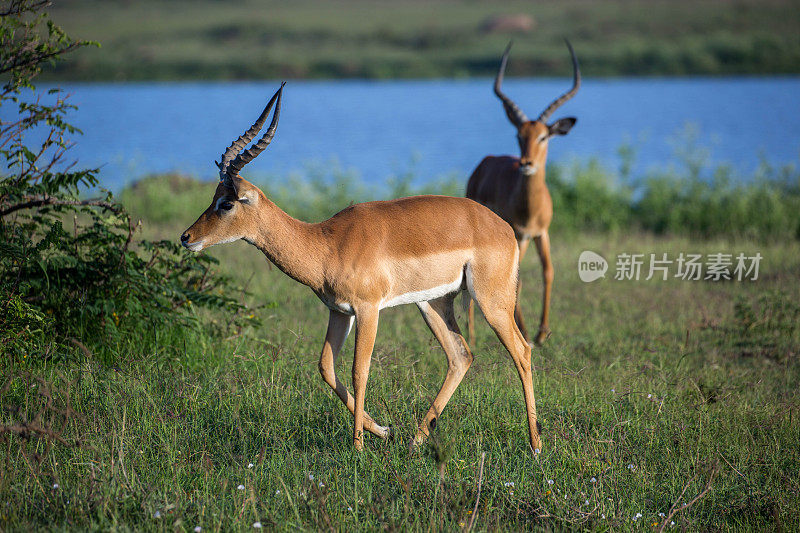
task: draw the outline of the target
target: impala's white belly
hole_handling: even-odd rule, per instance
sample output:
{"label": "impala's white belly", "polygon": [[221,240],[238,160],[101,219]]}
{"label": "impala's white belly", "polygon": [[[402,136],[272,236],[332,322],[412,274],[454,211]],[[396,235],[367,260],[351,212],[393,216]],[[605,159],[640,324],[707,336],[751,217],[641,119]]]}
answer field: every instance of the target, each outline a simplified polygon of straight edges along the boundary
{"label": "impala's white belly", "polygon": [[422,302],[432,300],[458,291],[462,286],[463,273],[460,273],[458,278],[453,282],[418,291],[407,292],[381,301],[379,308],[381,309],[405,304]]}

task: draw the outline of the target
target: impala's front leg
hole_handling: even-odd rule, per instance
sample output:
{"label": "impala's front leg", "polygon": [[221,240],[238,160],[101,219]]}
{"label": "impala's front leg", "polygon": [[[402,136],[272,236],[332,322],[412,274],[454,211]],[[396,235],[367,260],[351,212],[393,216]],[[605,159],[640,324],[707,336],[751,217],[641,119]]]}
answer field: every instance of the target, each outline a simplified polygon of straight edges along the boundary
{"label": "impala's front leg", "polygon": [[549,310],[552,285],[554,277],[554,271],[551,259],[550,250],[550,244],[548,232],[546,231],[539,236],[534,238],[537,249],[542,265],[543,287],[542,310],[540,325],[538,333],[535,341],[537,345],[541,345],[550,336],[551,332],[549,326]]}
{"label": "impala's front leg", "polygon": [[364,406],[366,388],[371,358],[377,330],[379,312],[377,307],[368,307],[356,310],[356,327],[355,352],[352,373],[353,384],[355,395],[354,426],[354,445],[357,451],[361,451],[363,447],[363,430],[365,417]]}
{"label": "impala's front leg", "polygon": [[[353,317],[331,310],[327,333],[320,358],[319,369],[324,380],[335,392],[339,398],[347,407],[352,414],[355,410],[355,400],[346,387],[337,377],[335,371],[335,366],[338,355],[349,333],[353,321]],[[390,432],[388,428],[378,425],[365,411],[364,416],[364,426],[366,430],[382,438],[387,438]]]}
{"label": "impala's front leg", "polygon": [[[524,322],[521,307],[521,303],[520,299],[521,293],[521,285],[522,281],[520,276],[517,282],[516,300],[514,312],[514,316],[516,323],[527,343],[531,340]],[[519,236],[518,234],[517,239],[519,250],[519,260],[520,266],[530,243],[530,238],[526,236]]]}

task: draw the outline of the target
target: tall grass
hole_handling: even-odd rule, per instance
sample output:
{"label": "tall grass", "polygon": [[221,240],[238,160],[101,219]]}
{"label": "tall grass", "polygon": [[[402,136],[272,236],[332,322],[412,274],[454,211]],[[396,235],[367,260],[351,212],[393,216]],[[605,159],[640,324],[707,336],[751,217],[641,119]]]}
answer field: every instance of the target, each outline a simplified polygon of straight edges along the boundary
{"label": "tall grass", "polygon": [[[215,250],[226,269],[249,282],[251,305],[270,300],[275,304],[260,311],[264,325],[227,338],[215,332],[226,316],[215,313],[186,330],[170,324],[142,324],[139,335],[115,339],[105,347],[114,357],[97,359],[92,345],[58,361],[33,351],[22,365],[0,359],[0,527],[5,530],[51,529],[250,530],[256,522],[269,529],[456,530],[468,524],[477,501],[476,530],[562,529],[649,530],[675,522],[675,529],[793,530],[800,526],[797,395],[800,385],[798,310],[791,300],[800,254],[797,244],[736,243],[736,249],[758,249],[765,258],[760,281],[753,283],[579,281],[573,270],[580,250],[592,248],[611,258],[615,253],[687,250],[705,253],[731,249],[724,241],[576,235],[553,243],[556,280],[552,313],[553,337],[534,356],[537,403],[545,448],[538,458],[528,451],[523,399],[513,365],[486,324],[478,324],[476,361],[440,419],[432,440],[416,451],[407,446],[446,371],[446,360],[416,311],[408,306],[383,312],[367,392],[367,410],[381,423],[392,423],[398,435],[390,442],[367,436],[364,454],[351,451],[351,416],[320,378],[315,364],[325,330],[326,311],[310,292],[264,264],[265,259],[242,243]],[[523,311],[531,317],[538,311],[538,265],[530,257],[523,265]],[[336,372],[348,383],[353,340],[348,340]],[[478,499],[478,468],[482,451],[488,457]]]}
{"label": "tall grass", "polygon": [[[368,435],[363,454],[351,450],[352,418],[318,375],[317,362],[328,312],[309,290],[269,267],[261,253],[241,242],[211,249],[223,269],[248,288],[231,295],[254,311],[262,323],[233,330],[224,311],[189,309],[198,319],[185,326],[167,322],[140,323],[135,334],[114,336],[89,346],[66,345],[56,358],[45,340],[22,361],[0,358],[0,529],[252,530],[255,523],[273,530],[464,530],[474,518],[474,531],[578,529],[595,530],[795,530],[800,528],[800,418],[800,310],[796,301],[800,248],[792,230],[759,221],[757,235],[717,225],[708,217],[689,218],[695,226],[664,226],[661,235],[642,230],[656,213],[667,214],[679,201],[693,202],[689,214],[723,207],[739,193],[761,199],[759,188],[784,192],[765,195],[790,221],[796,173],[763,169],[765,181],[737,186],[704,181],[706,170],[677,177],[689,185],[670,188],[657,176],[638,182],[592,163],[552,168],[548,177],[557,207],[552,254],[556,271],[551,320],[554,335],[534,355],[534,384],[545,449],[538,457],[528,451],[523,398],[513,364],[485,323],[478,323],[475,362],[441,417],[431,440],[418,449],[407,448],[418,422],[438,390],[446,370],[445,357],[415,309],[406,306],[382,312],[365,406],[380,424],[393,424],[397,437],[388,443]],[[759,280],[746,282],[616,281],[611,276],[586,285],[577,277],[577,259],[582,250],[593,250],[610,259],[621,253],[762,253]],[[208,205],[214,185],[178,176],[145,179],[121,195],[149,236],[174,238]],[[348,176],[315,176],[295,182],[270,180],[265,192],[295,216],[316,221],[354,201],[417,191],[408,176],[395,181],[392,189],[373,189]],[[539,315],[540,270],[535,256],[522,262],[522,310],[530,319]],[[348,385],[353,339],[348,340],[335,370]],[[643,208],[651,198],[662,198],[661,207]],[[481,453],[486,452],[483,478],[479,473]],[[452,192],[453,184],[438,184],[439,191]]]}

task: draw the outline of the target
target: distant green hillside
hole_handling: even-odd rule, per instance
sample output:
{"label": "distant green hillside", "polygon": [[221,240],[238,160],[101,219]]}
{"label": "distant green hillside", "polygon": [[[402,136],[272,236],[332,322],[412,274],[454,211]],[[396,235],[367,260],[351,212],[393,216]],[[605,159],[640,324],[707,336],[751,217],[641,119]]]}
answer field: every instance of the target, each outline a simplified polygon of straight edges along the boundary
{"label": "distant green hillside", "polygon": [[405,0],[391,1],[344,0],[327,2],[306,0],[225,2],[209,0],[135,1],[56,1],[50,12],[71,36],[100,41],[102,48],[81,50],[50,74],[51,78],[79,80],[326,78],[371,78],[484,76],[493,74],[503,47],[513,36],[515,43],[510,75],[566,75],[569,71],[569,57],[561,38],[570,38],[579,54],[583,71],[589,75],[654,75],[800,73],[800,1],[645,0],[561,0],[492,2]]}

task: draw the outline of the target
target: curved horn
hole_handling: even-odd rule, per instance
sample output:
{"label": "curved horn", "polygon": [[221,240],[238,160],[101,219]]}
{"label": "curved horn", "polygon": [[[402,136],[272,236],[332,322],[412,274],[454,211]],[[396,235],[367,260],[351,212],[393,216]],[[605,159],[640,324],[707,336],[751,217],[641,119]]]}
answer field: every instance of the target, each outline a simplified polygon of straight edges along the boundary
{"label": "curved horn", "polygon": [[494,91],[497,96],[502,102],[507,115],[509,119],[515,127],[519,128],[524,123],[528,121],[528,119],[524,112],[509,98],[502,92],[500,88],[503,80],[509,52],[514,41],[508,43],[508,45],[503,55],[498,73],[495,80]]}
{"label": "curved horn", "polygon": [[[249,162],[268,146],[274,135],[280,110],[280,103],[284,82],[269,101],[265,108],[254,124],[228,147],[223,154],[220,162],[216,163],[220,171],[221,181],[234,176]],[[262,128],[271,109],[277,99],[277,107],[271,125],[263,137],[250,149],[242,153],[242,151]]]}
{"label": "curved horn", "polygon": [[570,52],[572,60],[574,76],[573,81],[573,87],[555,100],[541,113],[537,120],[541,122],[545,122],[553,112],[576,94],[581,84],[581,77],[577,58],[573,49],[569,41],[565,39],[566,44]]}

